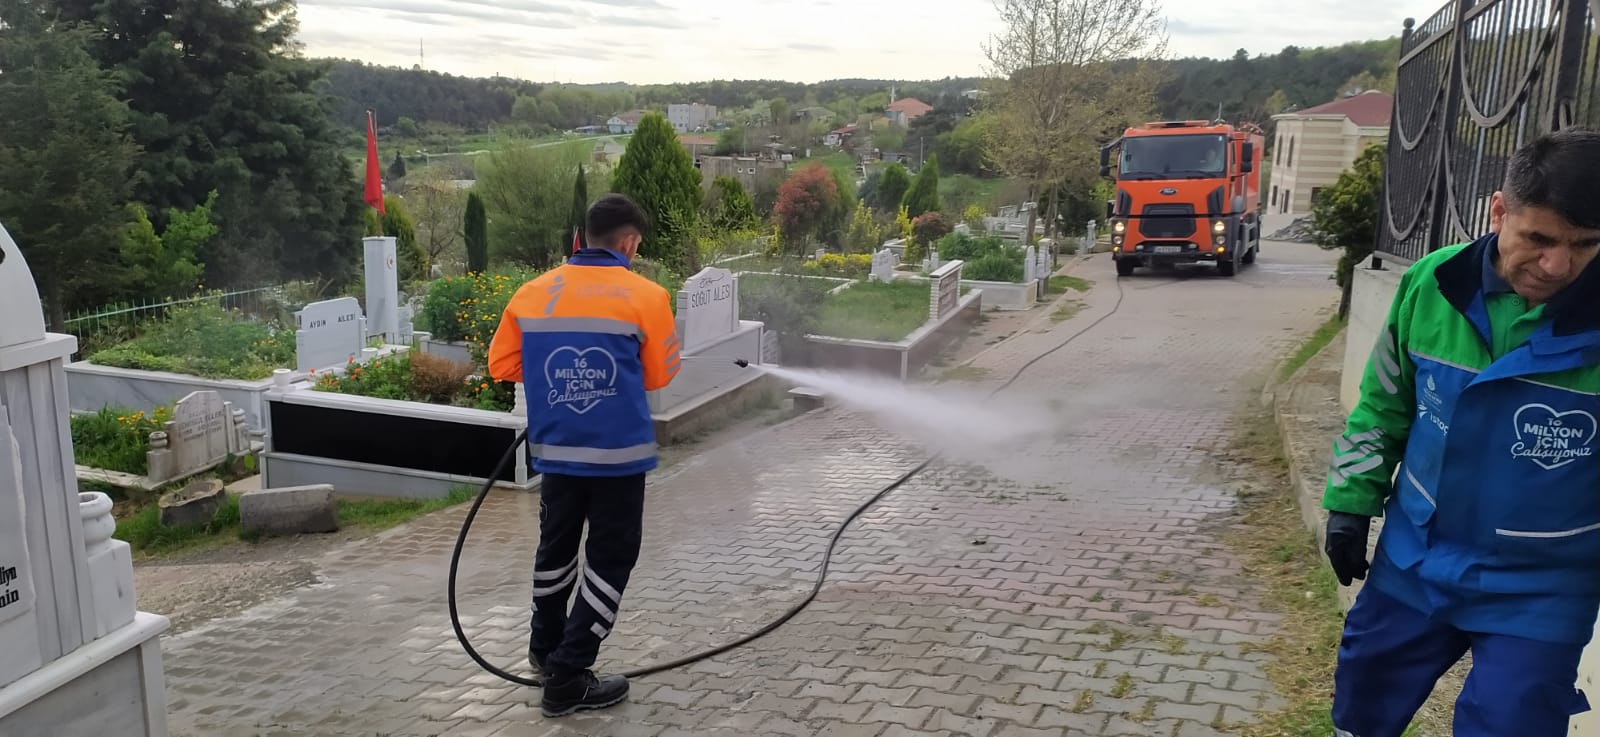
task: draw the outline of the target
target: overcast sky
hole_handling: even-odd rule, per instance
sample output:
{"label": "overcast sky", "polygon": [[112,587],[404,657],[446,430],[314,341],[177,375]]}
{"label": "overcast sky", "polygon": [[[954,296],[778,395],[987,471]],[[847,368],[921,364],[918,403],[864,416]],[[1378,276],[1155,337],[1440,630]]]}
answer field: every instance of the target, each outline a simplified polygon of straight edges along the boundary
{"label": "overcast sky", "polygon": [[[981,75],[987,71],[981,44],[999,28],[991,0],[539,0],[299,0],[300,37],[308,55],[344,57],[384,65],[412,66],[418,62],[420,41],[424,68],[468,76],[506,75],[541,82],[603,82],[660,83],[717,79],[778,79],[807,82],[836,78],[924,79]],[[1310,47],[1397,35],[1406,16],[1424,21],[1444,0],[1164,0],[1173,55],[1229,57],[1240,47],[1254,54],[1275,52],[1287,45]]]}

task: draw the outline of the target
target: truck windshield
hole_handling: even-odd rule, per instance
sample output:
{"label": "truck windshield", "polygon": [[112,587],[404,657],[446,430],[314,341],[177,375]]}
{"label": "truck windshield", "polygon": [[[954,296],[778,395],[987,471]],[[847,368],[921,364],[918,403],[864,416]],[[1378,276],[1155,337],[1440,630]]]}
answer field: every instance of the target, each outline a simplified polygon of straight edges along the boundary
{"label": "truck windshield", "polygon": [[1145,179],[1206,178],[1222,177],[1225,172],[1226,136],[1217,134],[1167,135],[1127,138],[1121,143],[1120,171],[1119,178],[1132,180]]}

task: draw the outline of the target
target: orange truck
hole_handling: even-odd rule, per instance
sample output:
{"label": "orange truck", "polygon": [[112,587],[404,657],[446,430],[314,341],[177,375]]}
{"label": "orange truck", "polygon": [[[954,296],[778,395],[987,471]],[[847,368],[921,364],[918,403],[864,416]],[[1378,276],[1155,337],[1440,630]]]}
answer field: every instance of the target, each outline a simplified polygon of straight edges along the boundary
{"label": "orange truck", "polygon": [[1213,263],[1221,275],[1234,276],[1240,265],[1253,263],[1261,247],[1260,168],[1265,139],[1258,127],[1205,121],[1152,122],[1126,129],[1121,137],[1101,148],[1101,175],[1116,182],[1115,197],[1106,203],[1117,275],[1131,276],[1136,268],[1182,263]]}

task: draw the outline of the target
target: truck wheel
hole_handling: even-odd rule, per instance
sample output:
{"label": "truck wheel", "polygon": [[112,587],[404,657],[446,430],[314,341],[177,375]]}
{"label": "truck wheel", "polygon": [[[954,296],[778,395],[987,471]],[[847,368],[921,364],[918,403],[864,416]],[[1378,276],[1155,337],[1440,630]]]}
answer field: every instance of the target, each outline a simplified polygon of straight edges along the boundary
{"label": "truck wheel", "polygon": [[1119,259],[1115,261],[1117,273],[1119,277],[1125,277],[1133,275],[1137,264],[1132,259]]}

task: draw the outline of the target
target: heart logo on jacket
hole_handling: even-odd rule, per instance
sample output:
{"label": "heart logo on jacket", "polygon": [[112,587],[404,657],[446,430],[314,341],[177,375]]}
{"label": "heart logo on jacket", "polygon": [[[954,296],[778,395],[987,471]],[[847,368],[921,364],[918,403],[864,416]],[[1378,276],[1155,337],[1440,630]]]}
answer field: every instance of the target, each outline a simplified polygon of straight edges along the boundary
{"label": "heart logo on jacket", "polygon": [[1591,413],[1581,410],[1560,412],[1547,405],[1532,402],[1519,408],[1513,417],[1517,440],[1510,450],[1514,458],[1526,458],[1546,470],[1552,470],[1593,455],[1595,435],[1598,429],[1596,418]]}
{"label": "heart logo on jacket", "polygon": [[617,395],[616,383],[617,363],[614,357],[603,348],[593,347],[581,350],[570,346],[564,346],[550,352],[545,363],[544,375],[550,388],[546,401],[553,408],[561,404],[580,416],[601,403],[606,398]]}

